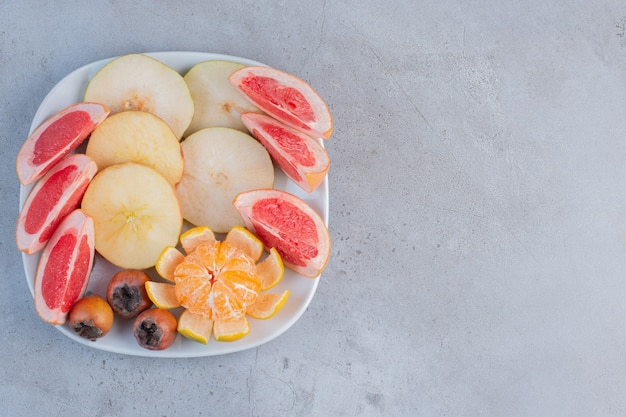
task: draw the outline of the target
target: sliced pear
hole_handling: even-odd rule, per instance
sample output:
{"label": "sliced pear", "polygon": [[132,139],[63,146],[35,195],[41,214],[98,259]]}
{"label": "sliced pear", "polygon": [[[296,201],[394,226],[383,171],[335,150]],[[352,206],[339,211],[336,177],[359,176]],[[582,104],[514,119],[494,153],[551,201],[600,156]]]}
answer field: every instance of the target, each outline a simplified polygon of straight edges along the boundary
{"label": "sliced pear", "polygon": [[134,162],[128,162],[109,166],[97,174],[88,187],[82,201],[82,209],[94,219],[95,233],[95,250],[110,262],[122,268],[133,269],[145,269],[154,266],[163,249],[168,246],[176,246],[182,227],[182,216],[179,204],[173,187],[163,176],[151,168]]}
{"label": "sliced pear", "polygon": [[134,110],[119,112],[109,117],[92,132],[85,153],[94,160],[100,170],[112,165],[125,162],[136,162],[151,167],[161,174],[173,185],[177,184],[181,179],[183,171],[183,159],[179,141],[171,129],[162,119],[148,112]]}
{"label": "sliced pear", "polygon": [[251,103],[229,83],[228,78],[233,72],[244,67],[244,64],[221,60],[212,60],[199,63],[190,69],[184,77],[190,91],[194,104],[195,112],[190,125],[185,134],[186,137],[206,127],[228,127],[242,131],[248,132],[240,119],[240,115],[247,112],[262,113],[256,106]]}
{"label": "sliced pear", "polygon": [[96,102],[106,105],[114,113],[127,110],[138,110],[150,112],[162,118],[170,127],[176,136],[180,139],[192,120],[194,109],[193,101],[186,83],[181,75],[170,67],[154,58],[141,54],[129,54],[113,59],[98,71],[87,85],[84,100],[91,102]]}
{"label": "sliced pear", "polygon": [[261,144],[248,134],[230,128],[214,127],[200,130],[186,138],[181,144],[185,162],[183,176],[176,188],[176,193],[180,202],[184,219],[197,226],[207,226],[217,233],[226,233],[235,226],[244,226],[243,220],[232,204],[233,199],[239,192],[261,188],[272,188],[274,180],[274,169],[268,152]]}

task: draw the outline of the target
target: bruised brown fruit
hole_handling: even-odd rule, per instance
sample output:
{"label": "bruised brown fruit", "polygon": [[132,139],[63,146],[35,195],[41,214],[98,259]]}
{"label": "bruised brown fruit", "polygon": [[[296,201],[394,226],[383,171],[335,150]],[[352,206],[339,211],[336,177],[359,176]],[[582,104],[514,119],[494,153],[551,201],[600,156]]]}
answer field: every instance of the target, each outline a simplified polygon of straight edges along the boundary
{"label": "bruised brown fruit", "polygon": [[68,321],[69,327],[75,331],[81,337],[94,341],[106,335],[112,327],[114,319],[113,312],[107,301],[97,295],[87,295],[76,302],[72,307],[70,311]]}
{"label": "bruised brown fruit", "polygon": [[151,350],[161,350],[166,349],[174,343],[177,333],[177,322],[175,317],[167,310],[159,308],[151,308],[144,311],[138,315],[134,322],[133,331],[137,343],[142,347]]}
{"label": "bruised brown fruit", "polygon": [[149,276],[144,272],[139,270],[126,269],[118,272],[114,275],[109,283],[107,290],[107,299],[112,308],[115,313],[124,318],[130,318],[135,317],[140,313],[148,308],[152,305],[145,288],[145,283],[150,280]]}

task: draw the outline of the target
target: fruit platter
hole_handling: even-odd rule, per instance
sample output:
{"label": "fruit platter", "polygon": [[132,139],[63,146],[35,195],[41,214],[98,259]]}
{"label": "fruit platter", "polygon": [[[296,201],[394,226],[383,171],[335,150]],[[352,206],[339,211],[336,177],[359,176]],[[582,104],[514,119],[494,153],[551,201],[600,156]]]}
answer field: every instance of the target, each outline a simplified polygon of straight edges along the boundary
{"label": "fruit platter", "polygon": [[[100,350],[136,356],[180,358],[221,355],[257,347],[280,336],[298,321],[312,301],[330,254],[328,159],[323,143],[331,135],[332,121],[326,104],[305,81],[256,61],[228,55],[185,51],[132,54],[92,62],[68,74],[48,93],[34,116],[29,133],[16,161],[20,183],[20,214],[17,221],[16,242],[22,254],[25,276],[39,316],[75,342]],[[78,139],[65,150],[49,136],[56,129],[68,138],[71,125],[81,125],[86,132],[73,133]],[[118,290],[131,286],[135,291],[131,311]],[[137,88],[144,89],[132,99],[121,101]],[[312,233],[316,243],[301,253]],[[204,275],[210,272],[210,281],[196,277],[199,267]],[[79,120],[87,113],[91,120]]]}

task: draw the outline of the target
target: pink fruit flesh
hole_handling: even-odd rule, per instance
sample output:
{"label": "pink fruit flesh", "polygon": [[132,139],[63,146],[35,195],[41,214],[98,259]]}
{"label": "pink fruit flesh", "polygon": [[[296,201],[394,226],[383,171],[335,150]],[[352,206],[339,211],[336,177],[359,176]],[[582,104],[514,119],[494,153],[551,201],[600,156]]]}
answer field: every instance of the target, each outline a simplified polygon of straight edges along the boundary
{"label": "pink fruit flesh", "polygon": [[95,253],[94,246],[94,227],[93,220],[77,208],[62,221],[41,254],[35,278],[34,293],[35,306],[38,314],[46,322],[57,325],[65,323],[72,306],[84,293],[88,284]]}
{"label": "pink fruit flesh", "polygon": [[19,180],[24,185],[31,184],[43,176],[66,156],[76,149],[89,135],[109,114],[110,110],[102,104],[81,102],[65,108],[42,123],[25,141],[19,151],[16,160],[16,169]]}
{"label": "pink fruit flesh", "polygon": [[294,181],[298,183],[302,181],[302,177],[297,170],[290,161],[278,152],[276,152],[273,148],[267,141],[262,133],[258,129],[254,129],[252,133],[254,137],[258,139],[264,146],[268,151],[272,158],[288,177],[293,179]]}
{"label": "pink fruit flesh", "polygon": [[[73,304],[80,296],[84,281],[84,278],[88,273],[90,254],[91,250],[88,244],[87,236],[82,237],[77,250],[76,259],[72,261],[77,241],[77,236],[73,234],[69,234],[63,236],[51,250],[49,259],[45,266],[42,281],[42,293],[47,306],[51,309],[59,309],[63,313],[68,312]],[[73,262],[74,266],[69,277],[67,274],[67,265]],[[59,291],[59,288],[65,288],[65,292]]]}
{"label": "pink fruit flesh", "polygon": [[254,102],[268,102],[277,109],[290,122],[306,128],[306,123],[312,123],[316,121],[315,114],[312,108],[302,93],[295,89],[284,85],[272,78],[259,76],[251,74],[241,81],[240,87],[244,93],[250,97]]}
{"label": "pink fruit flesh", "polygon": [[17,245],[20,250],[30,254],[35,253],[42,249],[66,215],[78,207],[87,187],[97,170],[96,164],[87,156],[83,154],[75,154],[67,157],[55,165],[35,186],[26,200],[18,217],[16,236]]}
{"label": "pink fruit flesh", "polygon": [[[253,102],[262,109],[269,112],[286,123],[295,127],[306,130],[310,130],[308,126],[303,120],[308,121],[315,122],[315,116],[310,106],[306,101],[300,92],[292,88],[282,86],[273,79],[264,77],[259,77],[252,74],[241,81],[240,88]],[[268,109],[268,103],[272,109]],[[282,89],[277,88],[281,86]]]}
{"label": "pink fruit flesh", "polygon": [[[258,226],[263,225],[263,227],[255,227],[255,232],[267,247],[276,247],[285,262],[305,267],[307,260],[317,257],[318,251],[316,245],[319,240],[314,222],[309,215],[303,213],[294,205],[287,201],[274,198],[261,200],[252,206],[252,214]],[[273,229],[279,231],[277,236],[268,231]]]}
{"label": "pink fruit flesh", "polygon": [[84,137],[95,127],[91,121],[91,117],[86,111],[75,111],[64,115],[46,128],[41,134],[34,147],[32,163],[39,165],[49,160],[62,151],[65,146],[77,138]]}

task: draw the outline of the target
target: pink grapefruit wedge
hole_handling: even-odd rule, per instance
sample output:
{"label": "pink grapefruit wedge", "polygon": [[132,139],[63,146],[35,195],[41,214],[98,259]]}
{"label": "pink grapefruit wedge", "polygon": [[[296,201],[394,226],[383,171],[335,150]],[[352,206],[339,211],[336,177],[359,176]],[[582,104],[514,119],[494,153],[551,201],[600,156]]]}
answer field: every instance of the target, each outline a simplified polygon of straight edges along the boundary
{"label": "pink grapefruit wedge", "polygon": [[289,126],[313,137],[328,139],[332,132],[332,118],[328,106],[318,93],[307,83],[301,79],[276,69],[258,66],[249,66],[235,71],[230,75],[229,80],[233,87],[237,90],[253,104],[268,114]]}
{"label": "pink grapefruit wedge", "polygon": [[274,161],[289,178],[305,191],[310,193],[316,189],[323,181],[329,168],[330,162],[328,154],[318,140],[297,131],[271,117],[255,113],[245,113],[241,115],[241,120],[251,133],[268,151]]}
{"label": "pink grapefruit wedge", "polygon": [[48,119],[37,128],[33,132],[25,141],[18,153],[16,161],[16,169],[18,178],[24,186],[32,183],[43,176],[52,166],[79,146],[89,135],[109,114],[109,109],[103,105],[98,103],[81,102],[68,107]]}
{"label": "pink grapefruit wedge", "polygon": [[306,202],[294,195],[281,190],[273,189],[259,189],[238,194],[233,201],[235,207],[243,218],[247,228],[255,234],[264,244],[267,249],[276,248],[282,258],[284,265],[296,272],[306,277],[315,278],[320,274],[327,264],[330,254],[330,236],[327,228],[321,217]]}
{"label": "pink grapefruit wedge", "polygon": [[81,200],[89,184],[97,170],[96,163],[89,157],[84,154],[72,154],[61,160],[34,186],[26,200],[18,216],[16,231],[16,243],[19,250],[28,254],[32,254],[40,251],[51,237],[59,224],[65,216],[80,206]]}
{"label": "pink grapefruit wedge", "polygon": [[44,249],[40,258],[35,278],[34,291],[34,300],[37,313],[46,322],[57,325],[65,323],[72,305],[83,295],[86,289],[93,264],[94,256],[94,227],[92,219],[79,209],[76,209],[63,220]]}

